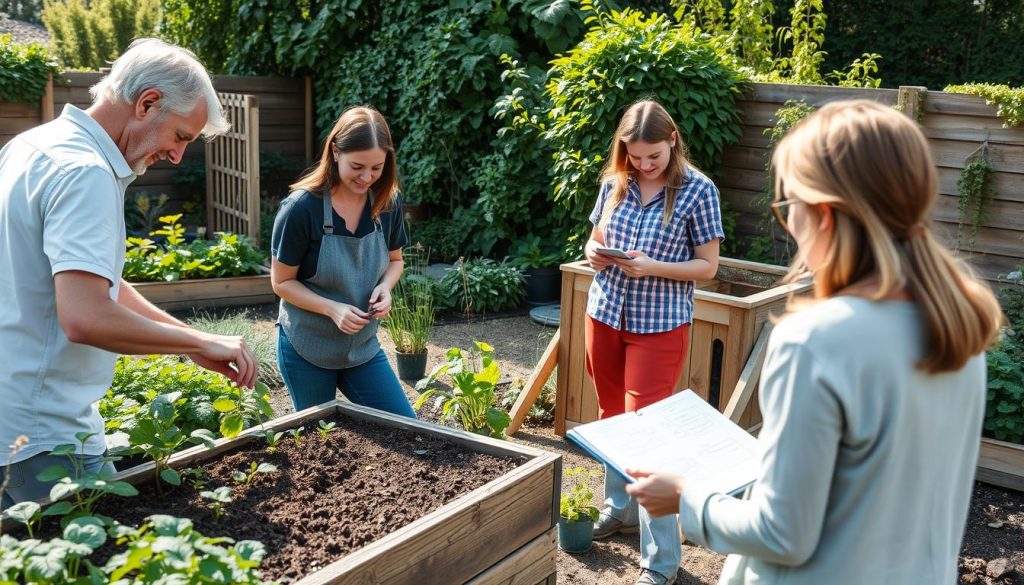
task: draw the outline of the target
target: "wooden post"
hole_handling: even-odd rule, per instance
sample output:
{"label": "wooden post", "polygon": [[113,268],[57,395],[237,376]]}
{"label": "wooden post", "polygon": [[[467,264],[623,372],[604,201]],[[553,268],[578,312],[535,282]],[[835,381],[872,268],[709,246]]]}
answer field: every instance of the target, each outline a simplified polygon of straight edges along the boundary
{"label": "wooden post", "polygon": [[511,411],[511,422],[505,433],[511,435],[518,431],[556,365],[558,361],[558,349],[560,341],[559,329],[551,339],[543,355],[531,374]]}
{"label": "wooden post", "polygon": [[260,230],[260,208],[261,204],[260,193],[259,124],[260,120],[258,98],[253,95],[246,96],[247,103],[246,112],[248,116],[247,125],[248,135],[246,139],[247,157],[246,165],[247,169],[246,185],[247,189],[247,202],[245,207],[247,212],[248,233],[254,246],[259,247],[261,235]]}
{"label": "wooden post", "polygon": [[762,327],[761,331],[753,347],[735,388],[726,407],[723,411],[724,415],[734,422],[738,424],[753,394],[754,390],[758,385],[761,369],[766,355],[768,338],[773,325],[767,321]]}
{"label": "wooden post", "polygon": [[45,87],[45,93],[41,100],[41,122],[44,123],[48,122],[54,119],[54,103],[53,80],[52,72],[48,77],[48,80]]}
{"label": "wooden post", "polygon": [[898,109],[910,118],[918,122],[923,114],[923,102],[928,88],[921,86],[900,86],[898,90],[897,103]]}
{"label": "wooden post", "polygon": [[307,165],[312,163],[316,155],[315,144],[315,126],[314,122],[315,118],[313,103],[313,89],[312,78],[307,76],[304,80],[305,85],[305,160]]}

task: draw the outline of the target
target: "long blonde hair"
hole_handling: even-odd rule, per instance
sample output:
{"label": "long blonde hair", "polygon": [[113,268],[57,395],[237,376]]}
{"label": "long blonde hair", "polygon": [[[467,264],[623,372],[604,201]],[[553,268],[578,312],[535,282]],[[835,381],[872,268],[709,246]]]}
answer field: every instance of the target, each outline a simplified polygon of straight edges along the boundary
{"label": "long blonde hair", "polygon": [[[989,287],[973,275],[972,271],[937,241],[928,222],[937,196],[937,173],[926,139],[916,123],[892,109],[866,99],[829,103],[797,125],[779,144],[773,156],[776,202],[788,195],[808,204],[809,210],[822,203],[833,210],[834,226],[824,261],[815,271],[815,297],[827,298],[869,277],[878,279],[878,289],[871,299],[880,300],[902,290],[923,310],[927,352],[916,367],[930,373],[958,370],[974,355],[986,349],[993,341],[1003,320],[999,304]],[[790,273],[791,280],[808,270],[802,254],[798,254]]]}
{"label": "long blonde hair", "polygon": [[290,186],[290,190],[305,190],[319,196],[325,190],[330,190],[341,182],[337,163],[331,148],[332,143],[338,153],[354,152],[380,148],[385,151],[386,157],[380,176],[370,187],[374,195],[371,210],[372,218],[377,219],[383,210],[391,208],[400,188],[398,178],[395,150],[390,131],[386,121],[380,112],[371,106],[355,106],[345,110],[335,124],[324,143],[320,163]]}
{"label": "long blonde hair", "polygon": [[627,144],[639,141],[654,143],[671,140],[674,131],[676,137],[675,144],[670,151],[670,160],[665,170],[666,186],[663,225],[668,225],[677,196],[686,178],[690,164],[687,157],[687,149],[675,123],[664,107],[654,100],[641,100],[631,105],[624,113],[617,127],[610,149],[610,155],[601,175],[601,183],[614,179],[613,187],[606,200],[599,225],[605,225],[614,210],[623,199],[627,191],[629,180],[637,171],[628,160]]}

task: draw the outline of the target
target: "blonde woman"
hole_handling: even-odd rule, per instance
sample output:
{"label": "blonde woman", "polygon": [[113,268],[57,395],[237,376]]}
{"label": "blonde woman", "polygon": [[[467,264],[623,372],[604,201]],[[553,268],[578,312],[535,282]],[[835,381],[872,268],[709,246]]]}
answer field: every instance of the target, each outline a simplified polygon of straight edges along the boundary
{"label": "blonde woman", "polygon": [[776,181],[775,213],[800,247],[791,275],[812,270],[816,303],[794,308],[772,332],[759,393],[765,422],[758,439],[764,454],[760,474],[746,501],[687,487],[683,477],[633,469],[640,481],[628,489],[653,515],[678,513],[683,533],[692,541],[729,554],[720,583],[794,584],[956,583],[958,552],[967,516],[985,406],[985,350],[995,337],[1002,318],[995,296],[936,241],[927,223],[937,194],[937,174],[925,138],[913,121],[885,106],[866,101],[830,103],[797,126],[779,145],[773,159]]}
{"label": "blonde woman", "polygon": [[[584,253],[597,274],[589,292],[585,332],[586,366],[596,388],[600,418],[631,412],[670,396],[679,378],[687,352],[693,312],[693,280],[711,278],[717,271],[720,241],[724,238],[717,187],[687,161],[685,146],[676,125],[666,110],[654,100],[643,100],[627,108],[616,130],[598,199],[590,219],[594,226]],[[605,505],[594,528],[594,538],[601,539],[620,533],[641,533],[641,570],[636,585],[672,585],[681,559],[680,539],[675,517],[652,519],[625,492],[625,479],[605,470]],[[628,258],[617,258],[608,254],[607,247],[622,251]]]}

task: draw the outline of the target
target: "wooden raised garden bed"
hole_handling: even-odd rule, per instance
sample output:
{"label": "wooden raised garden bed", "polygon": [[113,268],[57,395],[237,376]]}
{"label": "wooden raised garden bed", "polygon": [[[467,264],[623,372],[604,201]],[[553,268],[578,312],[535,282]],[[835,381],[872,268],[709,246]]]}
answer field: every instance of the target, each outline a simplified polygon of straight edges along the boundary
{"label": "wooden raised garden bed", "polygon": [[[125,499],[107,496],[97,511],[133,525],[138,516],[161,513],[192,519],[205,535],[261,540],[269,552],[263,563],[264,578],[303,584],[490,584],[554,585],[556,570],[556,530],[561,479],[560,455],[335,401],[268,422],[233,439],[221,439],[214,448],[194,447],[172,457],[169,465],[178,470],[201,467],[206,491],[227,483],[233,492],[224,517],[215,519],[192,485],[163,486],[164,497],[153,493],[153,462],[127,470],[117,477],[138,486],[141,495]],[[232,484],[229,471],[263,463],[275,463],[280,471],[255,476],[252,484]],[[303,426],[301,445],[286,432],[276,451],[268,452],[263,430],[283,431]],[[321,437],[317,431],[320,420],[335,421],[340,432]],[[444,494],[432,500],[448,502],[432,509],[414,502],[430,501],[436,493]],[[492,477],[472,471],[505,469]]]}
{"label": "wooden raised garden bed", "polygon": [[977,480],[998,486],[1024,492],[1024,445],[1006,442],[988,438],[982,438],[980,454],[976,475]]}
{"label": "wooden raised garden bed", "polygon": [[273,291],[268,269],[262,268],[263,274],[250,276],[223,278],[199,279],[164,282],[131,283],[133,287],[149,301],[166,310],[222,307],[257,304],[274,302],[277,298]]}
{"label": "wooden raised garden bed", "polygon": [[[698,282],[694,295],[694,314],[689,351],[676,391],[689,388],[721,410],[725,410],[760,333],[770,314],[781,313],[790,295],[807,293],[813,285],[809,282],[774,287],[788,269],[782,267],[721,257],[716,279]],[[555,421],[555,431],[562,436],[568,428],[598,419],[597,395],[586,371],[584,336],[588,292],[595,273],[585,260],[562,265],[561,322]],[[756,392],[737,420],[745,428],[757,427],[761,421]]]}

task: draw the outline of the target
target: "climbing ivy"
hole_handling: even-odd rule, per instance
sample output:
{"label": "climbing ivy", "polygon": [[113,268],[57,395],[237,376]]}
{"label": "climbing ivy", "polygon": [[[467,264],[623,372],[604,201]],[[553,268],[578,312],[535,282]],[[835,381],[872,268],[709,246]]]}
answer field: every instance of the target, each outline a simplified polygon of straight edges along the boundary
{"label": "climbing ivy", "polygon": [[992,168],[988,158],[988,146],[986,142],[973,154],[969,157],[957,183],[959,197],[958,206],[959,217],[955,249],[959,250],[963,241],[963,229],[966,223],[969,227],[966,243],[967,249],[974,251],[975,241],[979,228],[988,218],[989,212],[988,208],[991,200],[994,196],[994,192]]}
{"label": "climbing ivy", "polygon": [[10,35],[0,35],[0,102],[15,102],[37,104],[44,94],[49,75],[60,71],[54,59],[42,45],[36,43],[22,44],[15,43]]}
{"label": "climbing ivy", "polygon": [[999,84],[977,83],[957,85],[947,86],[944,91],[949,92],[975,95],[985,98],[987,103],[997,107],[997,113],[1004,121],[1004,126],[1011,126],[1024,127],[1024,88],[1017,88]]}

